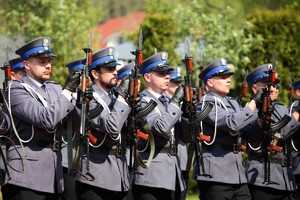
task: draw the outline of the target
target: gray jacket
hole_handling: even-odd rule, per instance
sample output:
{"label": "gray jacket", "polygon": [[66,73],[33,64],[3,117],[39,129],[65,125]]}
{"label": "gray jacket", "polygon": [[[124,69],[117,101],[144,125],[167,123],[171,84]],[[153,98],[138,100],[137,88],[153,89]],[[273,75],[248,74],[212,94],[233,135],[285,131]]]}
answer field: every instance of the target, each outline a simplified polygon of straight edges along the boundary
{"label": "gray jacket", "polygon": [[[95,179],[93,181],[86,176],[87,170],[87,155],[85,151],[83,154],[81,171],[78,174],[76,178],[77,181],[97,187],[114,191],[128,191],[130,188],[128,167],[125,155],[125,149],[127,136],[127,132],[122,132],[122,128],[131,110],[127,104],[116,99],[112,100],[105,91],[100,88],[97,84],[93,84],[93,89],[104,102],[105,106],[106,106],[99,116],[89,121],[91,132],[97,139],[97,143],[93,145],[95,147],[90,146],[89,163],[90,172]],[[122,145],[124,153],[118,158],[112,151],[118,147],[118,145]],[[94,99],[89,102],[90,109],[94,109],[99,102]],[[121,136],[118,140],[119,133],[121,133]]]}
{"label": "gray jacket", "polygon": [[[246,126],[257,118],[257,115],[253,113],[249,107],[245,107],[241,109],[239,105],[235,99],[227,96],[223,98],[215,93],[208,92],[199,103],[197,107],[197,112],[200,110],[205,97],[205,102],[210,102],[214,104],[213,108],[207,117],[203,121],[203,134],[211,136],[211,145],[207,145],[203,143],[203,160],[205,172],[208,176],[202,176],[203,171],[201,166],[194,165],[195,169],[194,172],[202,172],[199,174],[194,173],[194,178],[197,180],[233,184],[243,184],[247,183],[244,167],[242,163],[242,151],[234,152],[234,145],[238,143],[238,133],[243,131]],[[217,128],[215,132],[215,124]]]}
{"label": "gray jacket", "polygon": [[[6,99],[10,98],[11,109],[15,125],[18,133],[22,140],[30,140],[30,142],[24,143],[24,152],[19,143],[13,130],[11,137],[16,144],[17,149],[10,147],[8,151],[8,161],[10,166],[16,170],[9,169],[11,179],[7,178],[7,182],[11,184],[39,191],[51,193],[58,191],[59,193],[63,191],[63,179],[61,157],[61,152],[52,150],[51,148],[55,133],[56,139],[60,141],[63,130],[63,120],[71,111],[75,110],[73,105],[62,93],[62,87],[57,83],[50,81],[45,82],[48,94],[41,88],[36,85],[29,77],[25,75],[22,81],[13,81],[10,90],[10,94],[6,93]],[[47,102],[48,106],[45,107],[37,93]],[[27,90],[21,83],[25,83],[33,89]],[[22,160],[23,158],[25,170],[22,173]],[[75,119],[79,119],[79,115],[74,114]],[[78,125],[80,121],[76,121],[72,124]],[[73,129],[80,128],[78,126]],[[21,159],[18,153],[21,155]]]}
{"label": "gray jacket", "polygon": [[[143,97],[141,101],[142,107],[145,107],[148,103],[150,99],[156,100],[157,104],[156,108],[146,116],[143,120],[148,126],[154,137],[155,145],[155,153],[152,162],[148,168],[143,168],[137,165],[137,172],[140,172],[142,174],[136,173],[134,174],[133,183],[139,185],[158,188],[162,188],[175,191],[176,181],[178,177],[181,191],[183,191],[186,187],[183,179],[181,173],[180,167],[180,163],[178,155],[173,156],[166,152],[166,148],[170,147],[171,135],[171,130],[174,126],[179,120],[181,116],[182,112],[180,108],[173,103],[169,103],[167,109],[165,107],[150,91],[146,89],[141,93]],[[137,145],[139,150],[145,149],[147,141],[139,140]],[[145,161],[149,158],[149,151],[147,150],[139,153],[144,161]],[[176,131],[175,134],[180,133]],[[184,137],[184,133],[180,131],[183,135]],[[175,136],[176,139],[179,136]],[[178,141],[175,141],[178,145]]]}
{"label": "gray jacket", "polygon": [[[262,130],[256,122],[252,122],[251,126],[248,126],[245,132],[245,138],[248,143],[247,149],[248,153],[248,159],[246,167],[246,171],[247,175],[248,183],[251,184],[263,187],[268,187],[280,190],[284,190],[293,191],[297,189],[293,173],[292,166],[285,166],[276,162],[271,162],[270,167],[271,167],[270,174],[270,180],[278,184],[264,184],[264,163],[263,154],[261,149],[254,150],[249,147],[249,143],[254,149],[260,146]],[[290,157],[290,151],[289,140],[292,135],[299,126],[299,123],[292,117],[289,123],[279,132],[281,136],[278,141],[277,145],[284,148],[283,152],[277,152],[273,153],[272,157],[279,159],[286,157]],[[275,102],[274,110],[272,115],[272,119],[276,122],[281,120],[285,114],[289,115],[288,108],[282,104]]]}

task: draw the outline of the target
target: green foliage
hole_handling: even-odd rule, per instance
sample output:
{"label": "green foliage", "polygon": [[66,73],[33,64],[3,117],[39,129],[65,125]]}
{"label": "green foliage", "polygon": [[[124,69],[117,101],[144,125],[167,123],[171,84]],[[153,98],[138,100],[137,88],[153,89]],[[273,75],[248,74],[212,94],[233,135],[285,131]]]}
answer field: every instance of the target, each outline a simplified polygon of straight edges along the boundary
{"label": "green foliage", "polygon": [[[219,57],[225,57],[232,65],[232,67],[236,74],[233,78],[232,88],[240,89],[236,82],[242,82],[245,74],[245,66],[250,63],[249,53],[253,45],[261,43],[261,37],[252,37],[251,29],[253,29],[253,25],[249,22],[245,22],[237,28],[233,22],[236,17],[236,12],[230,6],[223,7],[220,12],[205,12],[203,4],[199,4],[200,0],[194,0],[187,4],[178,4],[173,14],[179,22],[184,25],[181,34],[190,36],[192,40],[194,49],[194,60],[200,61],[199,50],[200,42],[204,42],[204,56],[205,64],[207,64]],[[247,38],[245,35],[247,32]]]}
{"label": "green foliage", "polygon": [[143,45],[144,49],[144,58],[149,57],[155,53],[156,48],[157,52],[166,51],[168,52],[169,56],[168,60],[171,65],[177,65],[178,61],[175,50],[178,39],[176,36],[176,32],[173,27],[176,27],[176,22],[169,15],[160,13],[156,13],[152,14],[148,14],[141,26],[143,31],[144,39]]}
{"label": "green foliage", "polygon": [[268,63],[272,63],[272,56],[273,50],[276,54],[276,66],[278,73],[278,77],[280,80],[281,89],[280,90],[279,101],[288,104],[288,89],[290,82],[290,73],[291,71],[294,82],[299,74],[300,53],[299,49],[300,43],[299,36],[300,38],[300,18],[299,11],[296,11],[284,9],[274,11],[266,10],[257,10],[254,14],[249,15],[248,20],[254,24],[255,28],[252,32],[254,37],[261,36],[264,38],[263,44],[254,46],[250,54],[251,64],[250,68],[252,69],[262,64]]}
{"label": "green foliage", "polygon": [[52,38],[52,42],[51,47],[53,52],[58,57],[54,59],[53,78],[56,81],[63,83],[67,74],[67,69],[63,66],[67,63],[78,58],[85,57],[85,55],[82,49],[84,47],[89,43],[89,32],[92,27],[95,26],[95,21],[99,19],[99,15],[89,0],[63,0],[65,1],[57,0],[18,0],[14,1],[7,1],[4,6],[8,11],[4,16],[7,21],[7,26],[6,33],[11,36],[20,35],[24,35],[26,38],[26,42],[41,36],[48,36]]}

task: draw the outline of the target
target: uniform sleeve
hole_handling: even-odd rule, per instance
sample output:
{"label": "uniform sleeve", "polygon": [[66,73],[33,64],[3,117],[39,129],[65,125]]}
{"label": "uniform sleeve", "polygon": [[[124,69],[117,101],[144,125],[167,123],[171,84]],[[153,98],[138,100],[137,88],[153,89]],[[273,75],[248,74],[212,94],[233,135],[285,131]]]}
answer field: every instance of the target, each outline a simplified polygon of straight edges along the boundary
{"label": "uniform sleeve", "polygon": [[[146,116],[144,118],[145,121],[148,125],[152,133],[155,134],[161,135],[166,137],[170,137],[171,133],[171,130],[182,114],[182,113],[181,109],[177,106],[171,103],[170,102],[167,109],[166,109],[160,105],[157,105],[155,109]],[[141,103],[143,108],[149,103],[143,99],[142,99]]]}
{"label": "uniform sleeve", "polygon": [[[90,126],[97,131],[102,133],[106,133],[114,135],[118,135],[121,131],[124,124],[131,110],[131,109],[128,105],[123,103],[123,102],[117,100],[114,105],[112,110],[104,109],[100,114],[100,115],[90,120]],[[99,103],[94,99],[89,103],[90,109],[91,109],[95,108]]]}
{"label": "uniform sleeve", "polygon": [[[211,103],[214,105],[211,111],[207,117],[202,121],[204,121],[214,127],[216,122],[217,124],[218,129],[222,130],[225,132],[235,132],[239,131],[245,127],[245,126],[254,121],[257,117],[251,110],[250,108],[246,106],[242,109],[237,111],[232,110],[232,107],[229,106],[225,109],[223,105],[227,106],[225,104],[221,105],[217,103],[217,105],[215,104],[215,100],[213,96],[207,96],[206,101]],[[201,102],[197,107],[197,112],[201,112],[201,107],[203,102]]]}
{"label": "uniform sleeve", "polygon": [[19,118],[28,123],[40,128],[45,129],[54,129],[59,122],[63,119],[74,109],[74,105],[61,93],[61,87],[58,95],[54,103],[48,105],[48,107],[43,106],[39,99],[33,97],[19,82],[12,82],[10,90],[10,103],[13,116]]}

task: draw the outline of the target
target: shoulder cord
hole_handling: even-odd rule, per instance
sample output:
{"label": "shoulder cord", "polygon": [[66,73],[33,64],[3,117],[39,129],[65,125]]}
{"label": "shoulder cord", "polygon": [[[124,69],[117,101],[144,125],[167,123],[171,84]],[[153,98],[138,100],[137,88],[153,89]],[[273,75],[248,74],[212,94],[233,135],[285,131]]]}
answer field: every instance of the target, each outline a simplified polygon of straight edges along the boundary
{"label": "shoulder cord", "polygon": [[[256,148],[251,145],[249,141],[248,143],[247,143],[251,150],[256,151],[258,151],[261,147],[261,142],[257,148],[256,146]],[[246,107],[248,104],[247,102]]]}
{"label": "shoulder cord", "polygon": [[[294,144],[293,139],[292,137],[291,140],[291,144],[294,150],[298,152],[299,152],[299,151]],[[290,107],[290,111],[289,114],[291,117],[292,113],[292,109],[294,105],[296,102],[294,101]],[[298,103],[300,103],[299,101]]]}
{"label": "shoulder cord", "polygon": [[[217,113],[218,109],[218,105],[223,106],[226,111],[228,112],[228,111],[225,105],[224,104],[219,98],[215,97],[214,97],[216,110],[215,121],[214,131],[213,140],[209,143],[205,141],[203,142],[207,145],[212,145],[214,142],[216,137],[217,127],[218,111]],[[201,108],[202,110],[205,104],[206,94],[203,98],[203,102]],[[201,120],[200,125],[200,126],[203,131],[203,124]],[[238,134],[229,133],[231,134],[229,135],[235,136]]]}
{"label": "shoulder cord", "polygon": [[[110,113],[110,109],[109,108],[102,98],[101,98],[97,92],[93,92],[93,96],[97,102],[101,104],[103,106],[104,110],[108,111],[108,113]],[[105,135],[103,139],[100,143],[101,144],[95,145],[94,146],[91,142],[90,145],[91,146],[94,148],[97,148],[101,146],[104,142],[108,134],[106,132]],[[121,134],[119,133],[117,137],[113,137],[110,133],[109,135],[112,140],[119,140],[119,141],[121,145]]]}
{"label": "shoulder cord", "polygon": [[[141,150],[139,150],[137,151],[142,153],[145,152],[149,145],[149,141],[148,139],[145,147],[145,148]],[[161,113],[157,106],[153,109],[161,116],[163,115]],[[144,98],[148,104],[149,103],[151,99],[149,97],[145,96],[143,96],[143,100]],[[174,135],[173,133],[172,137]]]}
{"label": "shoulder cord", "polygon": [[[23,141],[20,137],[16,128],[15,125],[11,110],[10,97],[10,89],[13,82],[10,82],[8,86],[8,103],[5,99],[3,95],[3,99],[6,106],[8,109],[8,113],[11,120],[12,127],[19,142],[20,143],[23,154],[23,157],[21,156],[19,152],[15,146],[15,145],[11,139],[10,137],[9,139],[12,143],[17,152],[20,157],[22,166],[22,170],[21,173],[26,171],[25,162],[27,158],[27,157],[24,146],[22,142]],[[20,172],[20,171],[13,168],[9,165],[14,171]]]}

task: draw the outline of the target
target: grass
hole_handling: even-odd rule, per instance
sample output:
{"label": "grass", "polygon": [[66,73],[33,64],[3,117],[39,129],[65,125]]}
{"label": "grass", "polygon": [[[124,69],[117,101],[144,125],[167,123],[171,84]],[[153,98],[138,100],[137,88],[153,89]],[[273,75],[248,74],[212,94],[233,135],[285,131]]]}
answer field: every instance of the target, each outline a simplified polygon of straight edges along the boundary
{"label": "grass", "polygon": [[193,195],[188,195],[186,198],[186,200],[199,200],[199,196],[198,198],[199,194],[191,194]]}

